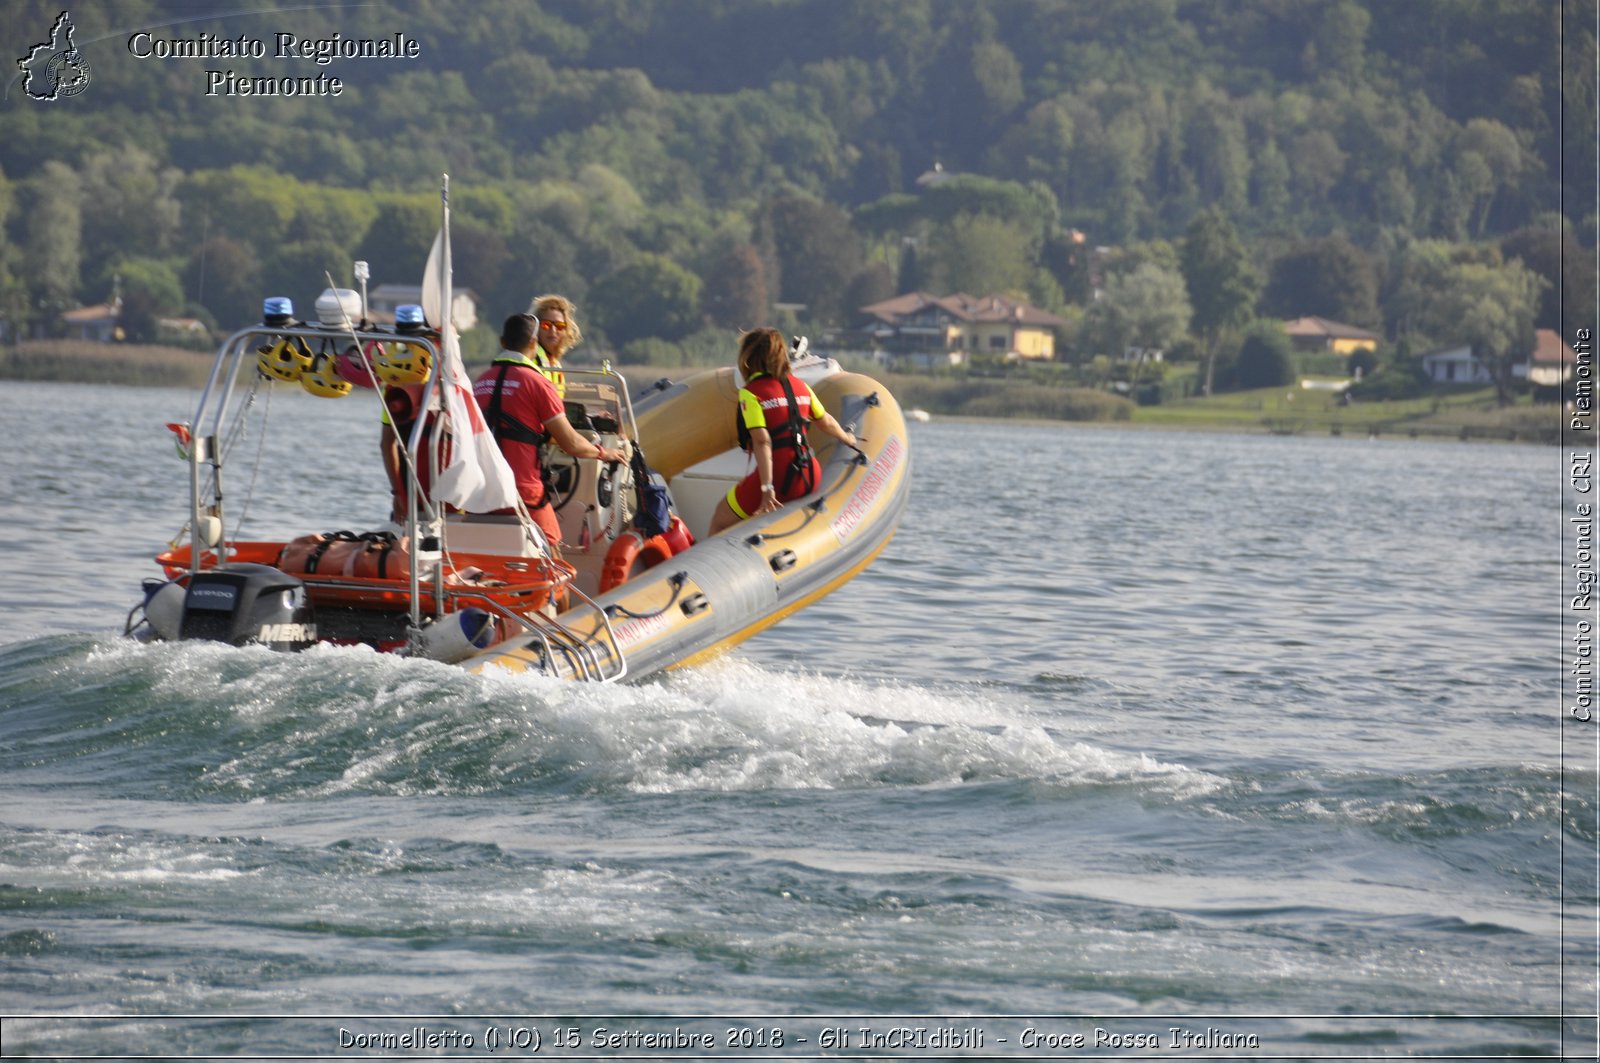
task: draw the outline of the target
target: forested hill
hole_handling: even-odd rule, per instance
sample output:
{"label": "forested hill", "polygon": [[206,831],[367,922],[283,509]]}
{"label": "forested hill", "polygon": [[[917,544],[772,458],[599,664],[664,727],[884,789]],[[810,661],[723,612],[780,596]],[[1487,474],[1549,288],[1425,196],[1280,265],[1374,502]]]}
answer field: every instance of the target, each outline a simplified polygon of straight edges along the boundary
{"label": "forested hill", "polygon": [[[368,257],[376,280],[414,282],[434,226],[438,174],[451,173],[459,276],[499,315],[541,290],[563,290],[588,303],[613,342],[682,337],[702,324],[761,321],[774,301],[802,303],[816,323],[843,322],[853,308],[908,285],[1016,292],[1051,310],[1082,303],[1084,279],[1075,241],[1120,248],[1176,239],[1209,206],[1233,223],[1262,265],[1320,238],[1365,257],[1380,280],[1400,250],[1426,240],[1478,247],[1542,232],[1593,245],[1596,111],[1593,6],[1573,0],[502,0],[443,0],[301,7],[230,2],[221,18],[186,0],[102,0],[71,5],[76,43],[92,78],[77,96],[30,100],[14,75],[0,109],[1,313],[21,327],[110,295],[114,275],[125,298],[148,314],[199,311],[227,326],[254,316],[262,293],[315,294],[322,272]],[[277,55],[278,33],[303,42],[414,40],[416,58],[310,58]],[[1,18],[11,57],[49,39],[58,0],[8,0]],[[1369,299],[1345,315],[1393,333],[1399,309]],[[171,52],[197,44],[214,52],[260,42],[266,55],[181,58]],[[298,96],[241,95],[241,86],[289,91]]]}

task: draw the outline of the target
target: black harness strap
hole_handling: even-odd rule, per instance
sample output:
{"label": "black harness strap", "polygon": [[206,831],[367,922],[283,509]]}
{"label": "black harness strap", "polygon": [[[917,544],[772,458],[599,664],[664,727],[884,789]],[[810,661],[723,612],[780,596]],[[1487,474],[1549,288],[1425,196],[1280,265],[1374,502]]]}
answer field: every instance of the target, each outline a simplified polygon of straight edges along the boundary
{"label": "black harness strap", "polygon": [[801,477],[807,494],[815,488],[812,479],[812,456],[809,444],[806,424],[799,412],[798,403],[789,378],[785,375],[779,379],[786,397],[788,415],[784,424],[773,433],[772,440],[774,448],[787,446],[792,449],[793,457],[785,470],[779,490],[779,494],[788,494],[796,476]]}
{"label": "black harness strap", "polygon": [[324,555],[335,542],[354,542],[366,538],[347,530],[324,533],[321,541],[315,545],[306,558],[304,571],[308,574],[315,574]]}
{"label": "black harness strap", "polygon": [[517,363],[501,362],[494,389],[486,415],[491,432],[497,440],[506,439],[534,446],[542,446],[549,438],[548,433],[535,430],[503,410],[502,398],[505,379],[509,371]]}
{"label": "black harness strap", "polygon": [[[536,447],[543,447],[550,437],[549,433],[535,430],[504,410],[502,400],[505,380],[510,368],[523,363],[498,360],[499,369],[486,415],[486,420],[491,433],[498,443],[506,439]],[[540,463],[541,485],[541,496],[538,502],[528,504],[528,509],[537,509],[549,503],[550,485],[550,473],[542,459]]]}

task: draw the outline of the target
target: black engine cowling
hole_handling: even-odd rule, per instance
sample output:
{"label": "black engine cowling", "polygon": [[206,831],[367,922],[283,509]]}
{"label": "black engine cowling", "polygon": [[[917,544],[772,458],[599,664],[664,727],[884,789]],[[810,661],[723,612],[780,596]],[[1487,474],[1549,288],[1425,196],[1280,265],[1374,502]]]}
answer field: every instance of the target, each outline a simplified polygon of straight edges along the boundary
{"label": "black engine cowling", "polygon": [[179,637],[183,639],[205,639],[238,645],[261,644],[275,650],[303,650],[318,641],[314,612],[302,581],[271,566],[247,563],[233,563],[192,575],[186,590]]}

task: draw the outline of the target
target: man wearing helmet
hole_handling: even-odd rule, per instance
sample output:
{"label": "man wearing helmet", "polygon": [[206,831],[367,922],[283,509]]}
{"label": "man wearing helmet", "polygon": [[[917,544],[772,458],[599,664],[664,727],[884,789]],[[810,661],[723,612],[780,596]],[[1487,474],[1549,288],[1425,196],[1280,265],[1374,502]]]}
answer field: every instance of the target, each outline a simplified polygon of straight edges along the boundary
{"label": "man wearing helmet", "polygon": [[552,544],[560,541],[560,528],[549,499],[538,448],[549,439],[573,457],[613,462],[627,461],[627,454],[591,443],[576,431],[567,420],[563,400],[535,357],[540,319],[531,314],[516,314],[506,319],[501,333],[499,357],[475,380],[474,395],[513,473],[519,494],[529,513]]}
{"label": "man wearing helmet", "polygon": [[[427,347],[402,340],[377,346],[372,355],[372,369],[383,388],[381,455],[392,493],[392,519],[398,523],[406,519],[410,502],[405,453],[417,419],[426,414],[430,423],[438,411],[438,396],[425,396],[432,367],[432,360]],[[396,332],[401,336],[421,336],[437,342],[437,333],[428,332],[423,307],[407,303],[396,308],[395,317]],[[416,471],[420,492],[425,498],[428,494],[432,462],[424,461]]]}

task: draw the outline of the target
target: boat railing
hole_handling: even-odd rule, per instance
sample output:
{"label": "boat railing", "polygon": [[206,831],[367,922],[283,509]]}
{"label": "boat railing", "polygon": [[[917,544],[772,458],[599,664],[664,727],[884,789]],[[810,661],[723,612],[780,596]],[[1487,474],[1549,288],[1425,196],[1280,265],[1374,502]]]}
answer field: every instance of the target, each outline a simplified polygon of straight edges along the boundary
{"label": "boat railing", "polygon": [[[246,358],[254,356],[257,339],[271,344],[285,338],[344,344],[351,341],[363,350],[369,342],[404,342],[426,348],[436,377],[439,364],[438,348],[426,334],[407,334],[358,328],[334,328],[303,324],[281,325],[256,324],[237,330],[223,341],[197,404],[192,423],[192,436],[189,452],[191,504],[190,511],[190,573],[200,571],[204,549],[214,546],[222,550],[226,539],[223,515],[222,467],[225,458],[222,437]],[[201,466],[211,467],[210,499],[202,498]]]}
{"label": "boat railing", "polygon": [[567,590],[585,605],[599,620],[592,637],[587,638],[555,618],[536,613],[531,615],[519,614],[492,600],[486,600],[492,609],[503,617],[520,625],[526,635],[538,643],[544,658],[554,663],[558,652],[570,663],[574,678],[597,682],[618,682],[627,676],[627,662],[614,633],[609,614],[573,584]]}
{"label": "boat railing", "polygon": [[[616,412],[619,429],[624,437],[636,442],[638,437],[632,404],[626,380],[611,364],[609,360],[603,360],[598,367],[562,367],[560,371],[567,379],[569,384],[576,383],[585,388],[593,387],[593,392],[586,391],[587,395],[597,402],[603,403]],[[610,382],[614,391],[609,394],[599,389],[599,382]]]}
{"label": "boat railing", "polygon": [[[223,507],[222,468],[225,456],[222,436],[246,360],[254,357],[257,344],[295,338],[317,344],[331,342],[365,351],[369,343],[407,343],[427,351],[430,368],[423,390],[428,405],[445,409],[443,362],[439,346],[430,334],[303,324],[275,326],[261,324],[242,328],[223,341],[196,407],[190,449],[190,574],[202,570],[207,548],[216,548],[219,563],[227,554]],[[433,621],[445,615],[447,601],[466,598],[480,602],[539,641],[552,661],[558,653],[571,662],[574,673],[585,679],[607,682],[623,679],[628,669],[606,613],[574,585],[567,588],[600,618],[590,639],[557,620],[537,612],[527,616],[479,593],[446,587],[443,559],[448,553],[445,525],[434,502],[425,495],[417,462],[433,460],[427,437],[431,419],[419,415],[403,447],[402,476],[408,500],[403,533],[412,546],[408,563],[409,644],[418,649],[423,625],[423,583],[432,583]],[[595,388],[615,408],[621,434],[637,439],[626,380],[605,361],[598,369],[578,368],[563,370],[571,377],[613,381],[613,394]],[[202,466],[210,466],[209,499],[202,485]],[[535,528],[536,541],[548,547]]]}

